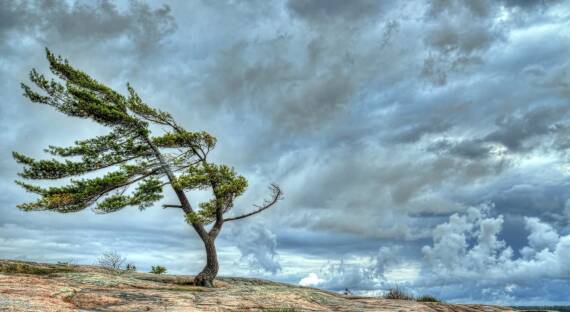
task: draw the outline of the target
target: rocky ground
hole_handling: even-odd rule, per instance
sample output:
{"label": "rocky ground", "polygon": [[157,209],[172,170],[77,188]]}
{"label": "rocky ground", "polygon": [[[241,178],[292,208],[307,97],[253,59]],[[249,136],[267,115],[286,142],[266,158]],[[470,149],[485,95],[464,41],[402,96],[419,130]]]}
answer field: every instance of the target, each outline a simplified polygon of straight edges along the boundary
{"label": "rocky ground", "polygon": [[512,311],[506,308],[477,305],[455,305],[440,303],[425,303],[401,300],[390,300],[366,297],[346,296],[318,289],[301,287],[261,280],[240,278],[222,278],[217,283],[215,288],[207,289],[191,285],[192,276],[174,276],[112,271],[92,266],[81,266],[62,264],[43,264],[27,262],[0,260],[0,311],[191,311],[264,311],[271,312],[324,311],[398,311],[455,312]]}

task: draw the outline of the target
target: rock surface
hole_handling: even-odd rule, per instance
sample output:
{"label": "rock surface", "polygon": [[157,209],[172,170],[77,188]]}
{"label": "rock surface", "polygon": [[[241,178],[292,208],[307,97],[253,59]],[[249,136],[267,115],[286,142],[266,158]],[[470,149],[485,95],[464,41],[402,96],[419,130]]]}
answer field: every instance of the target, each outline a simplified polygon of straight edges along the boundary
{"label": "rock surface", "polygon": [[476,305],[455,305],[440,303],[425,303],[401,300],[390,300],[367,297],[347,296],[318,289],[302,287],[255,279],[237,278],[221,278],[213,289],[202,288],[191,285],[192,276],[174,276],[112,271],[92,266],[81,266],[62,264],[43,264],[27,262],[0,260],[0,311],[187,311],[272,311],[276,312],[319,311],[377,311],[474,312],[513,311],[503,307]]}

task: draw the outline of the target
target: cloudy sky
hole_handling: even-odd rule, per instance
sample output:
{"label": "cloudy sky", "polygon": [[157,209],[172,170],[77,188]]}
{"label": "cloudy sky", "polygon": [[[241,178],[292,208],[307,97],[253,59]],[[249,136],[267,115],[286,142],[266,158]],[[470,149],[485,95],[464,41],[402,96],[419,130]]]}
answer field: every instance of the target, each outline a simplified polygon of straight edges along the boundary
{"label": "cloudy sky", "polygon": [[67,215],[44,212],[24,213],[14,206],[32,197],[14,184],[19,169],[11,157],[12,150],[40,158],[47,144],[70,145],[75,140],[105,133],[103,128],[83,120],[73,120],[48,108],[27,102],[19,86],[32,68],[48,73],[44,46],[69,59],[71,63],[124,94],[129,81],[147,102],[172,113],[189,130],[206,130],[218,137],[218,146],[211,156],[233,167],[250,180],[250,187],[233,212],[246,211],[266,194],[268,183],[277,182],[285,192],[285,199],[275,208],[246,220],[227,224],[218,242],[222,275],[254,276],[336,290],[347,288],[359,293],[378,294],[396,284],[416,294],[431,294],[451,302],[528,303],[570,303],[570,105],[570,1],[506,0],[346,1],[341,0],[221,1],[40,1],[0,1],[0,257],[52,262],[65,261],[91,265],[104,251],[117,250],[144,271],[159,263],[178,275],[196,273],[203,266],[203,246],[178,210],[155,207],[141,212],[132,207],[111,215],[98,215],[89,210]]}

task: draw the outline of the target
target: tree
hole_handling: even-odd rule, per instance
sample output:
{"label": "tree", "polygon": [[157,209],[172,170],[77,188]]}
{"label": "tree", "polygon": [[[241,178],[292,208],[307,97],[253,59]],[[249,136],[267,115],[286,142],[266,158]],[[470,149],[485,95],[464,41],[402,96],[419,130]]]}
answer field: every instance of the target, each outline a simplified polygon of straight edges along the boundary
{"label": "tree", "polygon": [[125,262],[126,262],[126,258],[122,257],[118,252],[114,251],[109,251],[111,252],[106,252],[101,255],[98,260],[99,265],[104,268],[109,269],[117,270],[121,269]]}
{"label": "tree", "polygon": [[[13,151],[13,158],[25,167],[19,175],[24,179],[43,180],[65,180],[67,184],[60,186],[44,187],[21,181],[15,181],[28,191],[40,195],[38,200],[17,206],[24,211],[46,210],[63,213],[78,212],[90,206],[96,213],[111,213],[129,206],[138,206],[141,210],[150,207],[162,198],[165,186],[173,190],[178,202],[162,206],[180,209],[188,222],[204,243],[206,254],[206,265],[193,281],[197,285],[211,287],[218,272],[218,264],[215,241],[225,223],[242,219],[259,213],[275,205],[282,197],[282,190],[275,184],[271,184],[271,196],[250,213],[232,217],[223,216],[233,208],[235,199],[247,189],[247,180],[228,166],[209,162],[207,157],[215,146],[217,140],[206,132],[192,132],[185,129],[176,122],[171,114],[152,107],[143,101],[131,86],[127,84],[128,96],[122,95],[97,81],[85,73],[71,66],[68,61],[46,50],[51,72],[60,79],[49,79],[34,69],[30,74],[30,80],[41,90],[37,92],[22,82],[25,96],[33,102],[50,106],[69,116],[91,120],[111,129],[108,134],[77,141],[70,147],[50,146],[44,151],[56,157],[48,160],[38,160]],[[209,190],[212,194],[211,199],[194,207],[186,193],[191,190]],[[153,135],[151,127],[164,129],[160,135]],[[94,173],[95,177],[87,178],[83,175]],[[72,179],[78,176],[82,179]]]}
{"label": "tree", "polygon": [[125,268],[126,271],[134,272],[138,271],[137,270],[136,266],[132,263],[128,263]]}
{"label": "tree", "polygon": [[159,274],[163,274],[167,272],[167,269],[165,267],[158,265],[157,266],[153,266],[151,267],[151,271],[148,273]]}

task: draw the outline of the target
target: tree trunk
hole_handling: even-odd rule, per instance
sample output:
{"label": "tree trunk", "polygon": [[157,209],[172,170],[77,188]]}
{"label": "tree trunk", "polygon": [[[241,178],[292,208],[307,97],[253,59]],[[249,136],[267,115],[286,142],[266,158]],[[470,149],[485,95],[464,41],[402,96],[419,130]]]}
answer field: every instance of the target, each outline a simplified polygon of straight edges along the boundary
{"label": "tree trunk", "polygon": [[204,242],[206,252],[207,260],[206,264],[202,271],[194,278],[194,284],[197,286],[213,287],[213,282],[217,274],[219,269],[216,251],[213,238],[207,236],[207,237],[203,239],[203,244]]}

